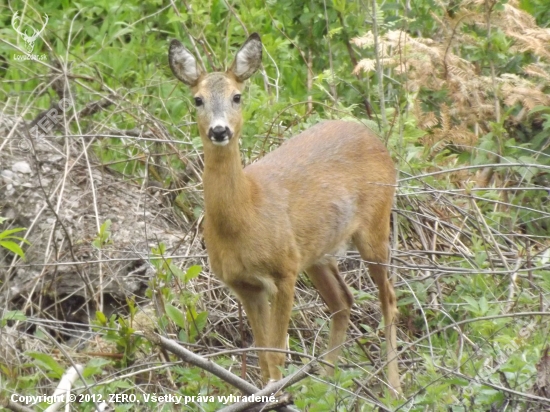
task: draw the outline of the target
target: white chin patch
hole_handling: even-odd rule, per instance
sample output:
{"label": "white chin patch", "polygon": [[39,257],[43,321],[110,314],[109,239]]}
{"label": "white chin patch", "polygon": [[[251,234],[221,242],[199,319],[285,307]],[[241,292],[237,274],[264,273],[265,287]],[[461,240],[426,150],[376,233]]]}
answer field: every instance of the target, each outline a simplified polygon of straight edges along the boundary
{"label": "white chin patch", "polygon": [[212,143],[217,146],[224,146],[228,144],[229,142],[229,138],[226,137],[225,139],[221,141],[216,141],[218,140],[211,139]]}

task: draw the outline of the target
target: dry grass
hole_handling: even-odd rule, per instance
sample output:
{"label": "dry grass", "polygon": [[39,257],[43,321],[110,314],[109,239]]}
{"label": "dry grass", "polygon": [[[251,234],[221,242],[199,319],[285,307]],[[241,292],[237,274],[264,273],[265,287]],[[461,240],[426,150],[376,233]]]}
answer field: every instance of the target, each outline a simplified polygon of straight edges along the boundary
{"label": "dry grass", "polygon": [[[121,359],[121,352],[105,338],[106,328],[90,329],[96,310],[128,317],[125,298],[131,298],[144,307],[135,326],[139,329],[158,324],[165,297],[157,292],[150,307],[144,293],[155,273],[150,250],[161,242],[167,244],[166,255],[181,269],[200,263],[204,272],[186,286],[175,280],[171,286],[178,294],[184,289],[198,297],[196,309],[208,311],[208,322],[195,343],[186,345],[198,354],[221,360],[230,370],[241,374],[241,349],[250,347],[253,340],[246,322],[241,322],[237,301],[217,279],[210,274],[200,234],[201,176],[202,158],[194,146],[189,117],[174,125],[162,120],[136,98],[140,90],[124,93],[109,89],[98,75],[80,78],[61,64],[48,67],[48,74],[25,65],[28,79],[44,78],[35,93],[4,96],[1,109],[0,146],[1,170],[21,160],[29,163],[35,172],[31,175],[19,172],[17,185],[0,183],[0,216],[10,210],[11,225],[27,227],[31,243],[26,262],[0,250],[0,302],[9,310],[23,310],[26,321],[11,321],[1,329],[3,378],[10,381],[26,374],[42,373],[37,393],[50,393],[56,380],[32,364],[28,352],[50,353],[63,367],[96,359]],[[415,176],[402,175],[393,220],[392,274],[402,305],[398,337],[405,388],[415,387],[415,378],[426,371],[426,354],[431,354],[432,366],[444,376],[453,376],[475,381],[480,376],[467,376],[444,365],[448,354],[471,350],[472,356],[481,356],[478,349],[488,342],[463,331],[460,315],[465,285],[476,291],[476,282],[483,282],[486,299],[501,317],[537,328],[547,328],[550,291],[541,277],[548,273],[550,240],[542,234],[550,225],[549,209],[516,200],[535,190],[547,197],[542,187],[527,184],[514,173],[503,174],[488,187],[468,185],[472,169],[450,165],[447,170],[430,170]],[[461,144],[474,145],[476,138],[469,128],[494,113],[491,79],[473,76],[475,68],[452,53],[454,42],[468,40],[454,37],[456,24],[483,24],[466,14],[448,22],[449,29],[440,45],[393,31],[384,37],[387,62],[403,72],[434,75],[429,78],[411,77],[407,86],[412,93],[425,81],[439,88],[447,80],[457,107],[442,107],[441,113],[418,113],[419,122],[438,140],[438,132]],[[384,345],[375,287],[367,275],[365,265],[353,251],[339,261],[345,278],[357,295],[341,367],[365,371],[360,384],[380,389],[384,366],[380,353]],[[304,276],[296,286],[296,300],[290,327],[292,350],[288,360],[297,365],[324,352],[329,319],[323,303]],[[139,347],[130,367],[118,369],[111,363],[93,385],[104,385],[127,377],[136,383],[137,390],[172,394],[179,386],[167,367],[179,364],[157,349],[148,350]],[[527,79],[507,78],[498,79],[507,104],[550,104],[546,95],[524,93],[524,88],[537,89],[536,82],[549,82],[542,67],[530,66]],[[75,104],[43,139],[30,144],[22,123],[32,126],[44,117],[36,101],[49,92],[53,103],[69,97]],[[110,240],[100,251],[91,246],[101,224],[115,217]],[[246,375],[251,382],[260,382],[254,351],[248,351]],[[518,46],[544,55],[549,45],[542,39],[527,43],[518,38]],[[531,30],[530,22],[520,13],[502,28],[515,25]],[[125,131],[113,126],[122,119],[131,119],[138,126]],[[435,346],[431,339],[437,334],[449,340],[447,348]],[[378,395],[359,387],[357,396],[372,400]],[[515,396],[506,384],[487,383]],[[164,101],[147,96],[160,111]],[[445,335],[447,330],[459,335],[458,343]],[[85,206],[75,207],[75,199],[86,199]],[[359,67],[367,70],[371,62],[363,60]],[[516,12],[509,3],[505,17]],[[519,209],[527,213],[520,221],[516,214]],[[528,399],[534,395],[524,392],[518,399]],[[398,59],[402,52],[409,56],[405,62]],[[463,118],[463,123],[452,125],[455,118]],[[109,161],[104,158],[107,152],[115,153]],[[511,168],[503,161],[496,168]],[[34,207],[26,210],[30,198]],[[466,113],[466,105],[476,109]],[[173,324],[167,330],[178,331]]]}

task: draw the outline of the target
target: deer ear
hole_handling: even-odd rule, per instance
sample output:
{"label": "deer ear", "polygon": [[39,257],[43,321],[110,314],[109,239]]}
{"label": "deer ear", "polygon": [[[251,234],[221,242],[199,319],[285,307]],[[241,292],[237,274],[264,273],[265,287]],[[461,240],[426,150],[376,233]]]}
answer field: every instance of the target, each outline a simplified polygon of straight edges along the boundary
{"label": "deer ear", "polygon": [[175,77],[187,85],[192,87],[196,85],[200,77],[203,73],[202,69],[199,67],[195,58],[179,41],[174,39],[170,43],[168,59],[170,67]]}
{"label": "deer ear", "polygon": [[262,54],[262,45],[260,37],[257,33],[252,33],[237,53],[229,71],[233,73],[239,82],[243,82],[253,75],[257,71],[261,64]]}

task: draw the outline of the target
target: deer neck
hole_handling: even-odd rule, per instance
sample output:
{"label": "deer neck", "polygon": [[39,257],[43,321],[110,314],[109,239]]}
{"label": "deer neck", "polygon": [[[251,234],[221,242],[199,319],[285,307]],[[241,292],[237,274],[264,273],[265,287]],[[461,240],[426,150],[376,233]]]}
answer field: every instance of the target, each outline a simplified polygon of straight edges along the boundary
{"label": "deer neck", "polygon": [[238,142],[230,142],[228,147],[211,147],[205,148],[205,167],[203,177],[206,221],[209,226],[220,235],[234,236],[249,224],[252,211],[252,183],[243,171]]}

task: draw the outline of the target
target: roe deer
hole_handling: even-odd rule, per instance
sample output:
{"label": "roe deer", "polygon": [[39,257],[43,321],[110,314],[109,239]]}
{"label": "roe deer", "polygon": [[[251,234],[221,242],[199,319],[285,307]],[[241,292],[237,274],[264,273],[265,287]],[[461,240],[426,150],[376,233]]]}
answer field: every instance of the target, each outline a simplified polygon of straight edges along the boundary
{"label": "roe deer", "polygon": [[[259,35],[254,32],[237,52],[229,71],[205,74],[191,53],[178,40],[172,40],[169,49],[169,64],[174,75],[191,88],[196,106],[197,122],[204,149],[205,167],[203,177],[205,205],[204,238],[212,271],[235,293],[246,309],[257,347],[284,349],[294,296],[295,283],[299,273],[305,271],[331,311],[329,347],[325,360],[334,365],[344,342],[353,300],[352,294],[340,276],[335,258],[331,256],[351,239],[368,265],[370,273],[378,287],[387,343],[388,374],[389,384],[398,393],[400,385],[396,351],[396,299],[392,283],[388,278],[390,216],[396,183],[396,175],[392,159],[384,146],[374,134],[361,124],[347,121],[326,121],[308,129],[246,168],[242,168],[239,143],[243,121],[241,111],[243,82],[255,73],[261,64],[262,44]],[[281,380],[285,357],[284,352],[259,351],[259,361],[263,380]],[[333,368],[327,368],[327,374],[333,373]]]}

